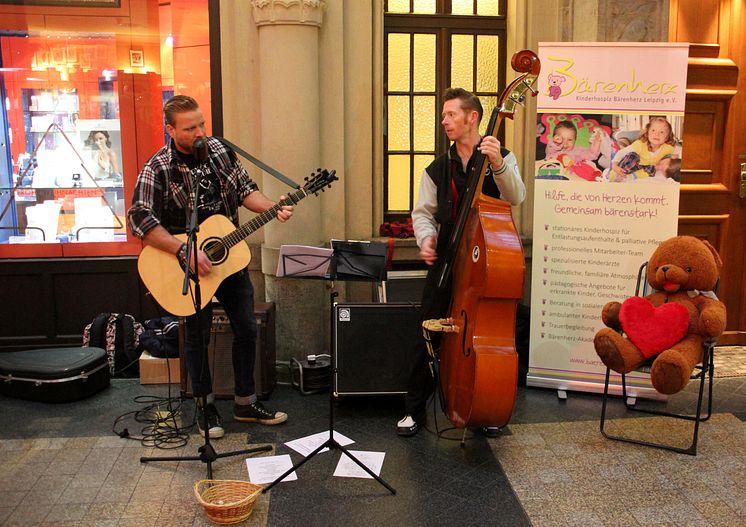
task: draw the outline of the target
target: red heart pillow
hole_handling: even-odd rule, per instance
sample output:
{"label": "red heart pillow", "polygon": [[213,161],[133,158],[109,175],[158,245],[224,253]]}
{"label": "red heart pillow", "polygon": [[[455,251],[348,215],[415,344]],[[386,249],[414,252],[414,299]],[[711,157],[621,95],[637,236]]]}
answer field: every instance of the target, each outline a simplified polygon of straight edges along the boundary
{"label": "red heart pillow", "polygon": [[687,334],[689,322],[689,314],[687,309],[684,305],[676,303],[667,303],[655,308],[648,299],[640,297],[632,297],[623,302],[619,316],[622,328],[628,337],[640,350],[645,357],[649,358],[669,348],[678,342]]}

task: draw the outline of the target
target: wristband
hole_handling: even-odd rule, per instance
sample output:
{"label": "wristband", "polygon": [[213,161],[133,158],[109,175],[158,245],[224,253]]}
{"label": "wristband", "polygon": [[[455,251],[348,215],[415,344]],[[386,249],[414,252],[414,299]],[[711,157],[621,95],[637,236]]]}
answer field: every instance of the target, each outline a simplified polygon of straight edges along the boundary
{"label": "wristband", "polygon": [[495,170],[491,163],[489,163],[491,169],[493,173],[493,175],[499,175],[506,171],[507,167],[504,158],[503,161],[499,169]]}
{"label": "wristband", "polygon": [[179,261],[183,263],[186,257],[187,246],[186,243],[182,243],[176,253],[176,256]]}

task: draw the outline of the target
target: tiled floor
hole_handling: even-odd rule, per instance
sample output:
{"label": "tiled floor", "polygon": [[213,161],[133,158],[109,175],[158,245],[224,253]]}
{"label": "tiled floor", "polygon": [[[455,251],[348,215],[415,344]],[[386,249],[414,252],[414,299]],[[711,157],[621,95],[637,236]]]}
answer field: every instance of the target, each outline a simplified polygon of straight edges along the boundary
{"label": "tiled floor", "polygon": [[[746,378],[724,378],[715,380],[716,415],[701,428],[700,454],[695,458],[602,439],[598,431],[599,396],[574,392],[561,401],[553,390],[520,388],[512,422],[498,439],[470,433],[464,447],[455,433],[452,441],[424,431],[412,438],[398,438],[393,431],[403,405],[400,397],[347,397],[335,405],[335,429],[356,441],[350,449],[386,452],[381,476],[397,490],[395,497],[373,480],[332,477],[340,452],[321,453],[298,470],[299,480],[280,484],[258,499],[254,515],[243,525],[342,525],[346,526],[489,525],[746,525]],[[196,455],[201,439],[195,435],[183,449],[164,452],[115,435],[111,430],[118,415],[144,407],[133,400],[137,396],[167,396],[166,386],[140,386],[136,380],[114,380],[109,388],[91,398],[74,403],[51,405],[0,397],[3,424],[0,430],[0,525],[190,526],[208,524],[191,491],[196,480],[206,478],[206,465],[199,461],[140,463],[140,456]],[[329,429],[329,399],[327,395],[302,395],[288,386],[278,386],[267,405],[290,413],[290,421],[274,428],[243,424],[224,419],[228,436],[213,443],[218,453],[244,448],[249,444],[269,444],[297,461],[301,458],[282,444],[286,441]],[[247,478],[243,457],[225,457],[213,462],[215,479]],[[645,417],[621,422],[643,432],[679,431]],[[136,437],[143,425],[127,418],[115,424],[118,432],[125,428]],[[692,388],[670,400],[669,408],[692,402]],[[230,401],[217,402],[224,417],[230,417]],[[185,403],[185,422],[192,420],[193,404]],[[611,409],[611,418],[623,416],[617,403]]]}
{"label": "tiled floor", "polygon": [[717,377],[746,377],[746,346],[728,346],[726,347],[719,347],[715,348],[715,353],[713,357],[715,364],[715,372]]}

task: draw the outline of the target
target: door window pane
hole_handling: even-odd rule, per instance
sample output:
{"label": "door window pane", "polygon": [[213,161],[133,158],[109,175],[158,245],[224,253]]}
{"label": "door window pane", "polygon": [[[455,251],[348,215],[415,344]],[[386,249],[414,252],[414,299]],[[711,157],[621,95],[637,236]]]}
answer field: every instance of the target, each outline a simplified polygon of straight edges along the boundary
{"label": "door window pane", "polygon": [[415,155],[414,160],[413,173],[414,179],[413,192],[414,190],[413,204],[416,204],[419,197],[419,190],[421,178],[424,170],[428,165],[434,161],[435,157],[434,155]]}
{"label": "door window pane", "polygon": [[436,11],[436,4],[435,0],[414,0],[414,6],[413,13],[418,14],[434,14]]}
{"label": "door window pane", "polygon": [[470,15],[474,14],[474,0],[452,0],[452,14],[457,15]]}
{"label": "door window pane", "polygon": [[498,92],[498,62],[499,40],[496,35],[477,35],[477,77],[476,90],[479,92]]}
{"label": "door window pane", "polygon": [[410,34],[401,34],[393,33],[388,35],[388,91],[409,91],[410,85]]}
{"label": "door window pane", "polygon": [[410,0],[387,0],[387,12],[392,13],[410,13]]}
{"label": "door window pane", "polygon": [[410,100],[408,96],[388,96],[388,126],[389,130],[388,137],[388,149],[391,151],[405,151],[410,149]]}
{"label": "door window pane", "polygon": [[477,14],[483,16],[496,16],[500,15],[499,8],[500,0],[477,0]]}
{"label": "door window pane", "polygon": [[388,184],[387,188],[388,194],[388,210],[408,211],[410,206],[409,196],[409,185],[411,180],[410,165],[411,156],[407,155],[390,155],[388,159]]}
{"label": "door window pane", "polygon": [[435,151],[435,96],[414,96],[414,112],[413,116],[414,136],[413,145],[415,151]]}
{"label": "door window pane", "polygon": [[414,91],[435,91],[436,53],[435,45],[437,37],[433,34],[414,34]]}
{"label": "door window pane", "polygon": [[450,85],[453,87],[462,87],[470,90],[473,85],[473,74],[474,56],[473,45],[474,37],[471,35],[453,35],[451,51],[452,55],[451,64],[451,81]]}

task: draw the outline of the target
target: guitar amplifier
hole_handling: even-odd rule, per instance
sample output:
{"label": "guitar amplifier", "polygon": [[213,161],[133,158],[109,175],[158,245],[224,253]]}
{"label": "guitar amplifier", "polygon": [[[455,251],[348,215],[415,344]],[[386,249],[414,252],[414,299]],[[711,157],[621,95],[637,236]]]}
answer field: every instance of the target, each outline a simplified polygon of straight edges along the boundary
{"label": "guitar amplifier", "polygon": [[[213,309],[213,317],[208,355],[209,364],[212,377],[213,392],[216,398],[227,399],[232,399],[234,395],[234,378],[232,360],[232,347],[233,335],[228,318],[222,307],[215,305]],[[265,399],[270,395],[276,385],[276,376],[275,363],[276,359],[275,336],[275,309],[273,303],[262,303],[256,302],[254,310],[257,322],[256,357],[254,371],[255,388],[258,398]],[[186,397],[192,397],[191,381],[187,373],[183,347],[180,342],[181,374],[181,390]]]}
{"label": "guitar amplifier", "polygon": [[334,395],[378,395],[406,393],[410,370],[416,353],[426,352],[415,348],[421,329],[421,310],[418,303],[337,304],[333,307],[334,357],[335,364],[334,383]]}

